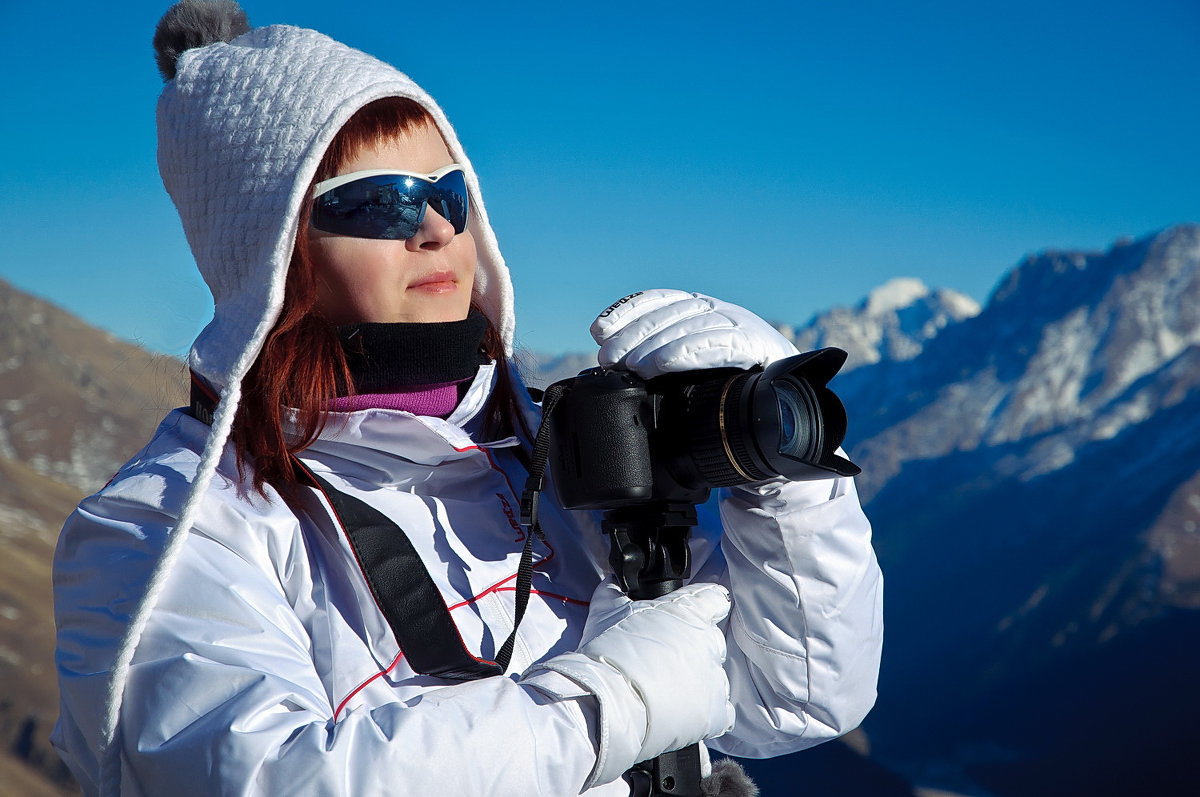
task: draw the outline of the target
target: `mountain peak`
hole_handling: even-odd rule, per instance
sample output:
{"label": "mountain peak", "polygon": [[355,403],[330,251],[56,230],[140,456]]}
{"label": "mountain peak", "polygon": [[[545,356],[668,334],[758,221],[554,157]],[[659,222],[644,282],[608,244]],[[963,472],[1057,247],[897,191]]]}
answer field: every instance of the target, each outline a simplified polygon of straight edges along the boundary
{"label": "mountain peak", "polygon": [[[1055,309],[1069,298],[1080,304],[1089,304],[1102,298],[1098,291],[1107,290],[1109,277],[1137,271],[1147,259],[1191,264],[1200,250],[1200,224],[1180,224],[1136,239],[1126,237],[1120,238],[1104,251],[1050,249],[1027,255],[998,282],[988,302],[989,306],[1016,301],[1027,307],[1047,305]],[[1065,291],[1075,291],[1070,297],[1065,295]],[[1100,272],[1098,276],[1087,272]]]}
{"label": "mountain peak", "polygon": [[909,277],[899,277],[891,279],[872,290],[860,306],[868,315],[877,316],[897,311],[908,307],[920,299],[927,297],[931,292],[920,279]]}
{"label": "mountain peak", "polygon": [[845,349],[849,356],[845,371],[883,360],[907,360],[917,356],[928,342],[948,326],[980,313],[979,305],[969,297],[951,290],[931,290],[919,278],[901,277],[889,280],[876,288],[853,308],[839,307],[817,316],[802,329],[779,328],[801,351],[829,346]]}

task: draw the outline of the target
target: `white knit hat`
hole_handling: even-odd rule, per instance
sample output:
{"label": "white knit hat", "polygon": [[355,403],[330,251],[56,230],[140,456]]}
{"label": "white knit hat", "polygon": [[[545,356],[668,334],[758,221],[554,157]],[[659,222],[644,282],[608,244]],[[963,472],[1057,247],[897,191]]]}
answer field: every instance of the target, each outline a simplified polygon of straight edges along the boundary
{"label": "white knit hat", "polygon": [[[322,156],[336,133],[355,112],[376,99],[399,96],[415,100],[432,115],[454,161],[463,166],[471,199],[470,228],[478,251],[474,290],[481,308],[501,334],[507,354],[511,354],[514,322],[511,282],[482,202],[477,177],[444,113],[422,89],[393,67],[316,32],[284,25],[249,30],[240,7],[229,0],[185,0],[167,12],[155,41],[167,83],[158,103],[159,166],[163,181],[178,210],[195,260],[214,297],[214,317],[191,346],[189,366],[220,391],[220,400],[194,482],[117,653],[110,682],[104,721],[102,793],[115,794],[120,790],[120,755],[114,741],[129,667],[144,628],[191,526],[229,435],[241,394],[241,381],[257,357],[282,308],[287,271],[307,191]],[[184,31],[162,32],[181,20]]]}
{"label": "white knit hat", "polygon": [[158,105],[159,165],[163,181],[177,208],[198,266],[212,292],[215,305],[213,320],[196,339],[190,355],[190,367],[218,386],[239,380],[254,360],[282,305],[284,284],[305,192],[329,143],[346,121],[367,103],[385,97],[410,97],[430,112],[455,162],[463,165],[472,202],[470,227],[479,251],[474,288],[485,313],[498,328],[510,352],[513,329],[513,305],[510,279],[487,219],[476,176],[443,112],[423,90],[395,68],[313,31],[286,26],[271,26],[250,31],[234,39],[188,50],[178,57],[176,76],[164,89]]}

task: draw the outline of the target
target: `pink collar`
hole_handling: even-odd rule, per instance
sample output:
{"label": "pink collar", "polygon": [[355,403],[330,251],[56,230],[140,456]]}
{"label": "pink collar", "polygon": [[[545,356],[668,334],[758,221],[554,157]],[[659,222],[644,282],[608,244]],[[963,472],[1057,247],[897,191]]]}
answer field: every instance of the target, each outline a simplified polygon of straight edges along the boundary
{"label": "pink collar", "polygon": [[401,410],[424,416],[447,417],[452,413],[459,401],[458,385],[469,380],[461,380],[437,384],[410,387],[401,392],[387,393],[368,393],[335,398],[329,405],[329,410],[333,412],[352,412],[369,409]]}

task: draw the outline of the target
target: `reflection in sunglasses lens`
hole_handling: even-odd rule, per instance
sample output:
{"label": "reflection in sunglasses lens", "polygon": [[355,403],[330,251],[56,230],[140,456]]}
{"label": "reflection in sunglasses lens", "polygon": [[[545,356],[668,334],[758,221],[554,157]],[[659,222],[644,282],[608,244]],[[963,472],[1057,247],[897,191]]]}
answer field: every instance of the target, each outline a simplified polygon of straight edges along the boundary
{"label": "reflection in sunglasses lens", "polygon": [[457,170],[444,175],[435,183],[405,175],[380,175],[365,177],[334,188],[317,197],[314,203],[311,223],[315,228],[328,232],[355,237],[400,240],[406,240],[416,235],[423,219],[427,202],[452,225],[457,235],[466,229],[468,206],[464,173]]}

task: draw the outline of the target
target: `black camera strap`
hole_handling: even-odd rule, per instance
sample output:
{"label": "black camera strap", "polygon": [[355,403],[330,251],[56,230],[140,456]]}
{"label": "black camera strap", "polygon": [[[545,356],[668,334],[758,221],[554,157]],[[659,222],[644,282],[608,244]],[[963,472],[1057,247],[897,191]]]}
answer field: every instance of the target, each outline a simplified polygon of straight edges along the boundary
{"label": "black camera strap", "polygon": [[[301,479],[324,495],[333,511],[333,516],[348,540],[379,609],[387,620],[409,666],[417,673],[455,680],[466,681],[503,674],[507,667],[520,616],[516,619],[512,633],[495,661],[478,658],[469,652],[432,577],[403,529],[380,511],[357,498],[340,491],[295,459]],[[531,568],[532,550],[527,540],[521,563],[522,567],[529,561]]]}
{"label": "black camera strap", "polygon": [[[501,646],[494,661],[480,658],[469,652],[433,579],[403,529],[381,512],[362,501],[335,488],[293,456],[292,460],[298,480],[322,493],[333,511],[333,520],[342,530],[349,542],[378,607],[386,619],[410,667],[417,673],[455,680],[467,681],[503,674],[507,669],[514,648],[517,631],[527,608],[532,582],[533,533],[527,533],[518,569],[515,614],[512,632]],[[191,412],[198,419],[210,424],[217,397],[192,373]],[[533,530],[539,539],[545,539],[539,526]]]}
{"label": "black camera strap", "polygon": [[542,413],[541,422],[534,442],[531,460],[528,465],[528,478],[521,498],[520,515],[521,526],[543,539],[538,516],[538,506],[541,492],[545,489],[545,471],[548,461],[551,441],[550,426],[550,419],[555,407],[567,389],[567,384],[557,383],[548,388],[542,395]]}

